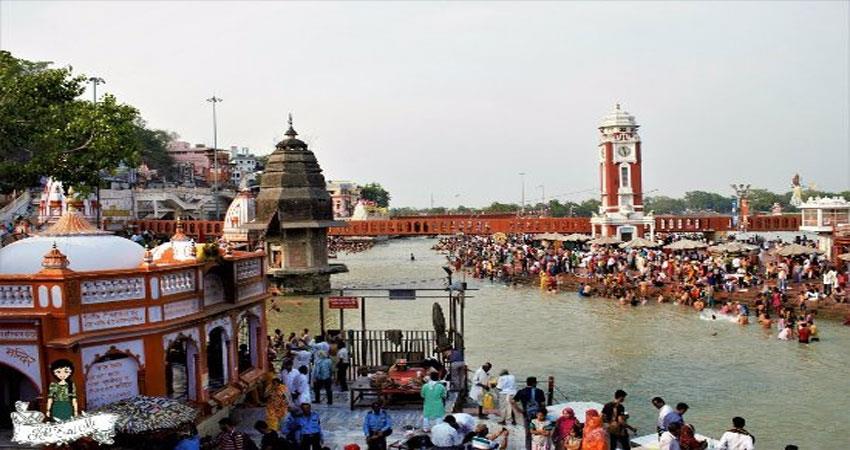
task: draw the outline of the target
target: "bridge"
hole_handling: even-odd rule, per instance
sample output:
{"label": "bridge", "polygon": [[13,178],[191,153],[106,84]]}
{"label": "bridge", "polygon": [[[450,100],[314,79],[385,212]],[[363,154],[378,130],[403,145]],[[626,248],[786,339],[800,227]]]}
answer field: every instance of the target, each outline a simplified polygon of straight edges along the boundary
{"label": "bridge", "polygon": [[[439,216],[409,216],[383,220],[350,221],[344,226],[329,229],[329,236],[359,237],[376,236],[429,236],[458,234],[485,235],[501,232],[508,234],[515,233],[591,233],[590,219],[586,217],[553,218],[545,217],[518,217],[510,215],[443,215]],[[660,215],[655,217],[655,233],[714,233],[735,231],[730,215]],[[801,216],[797,214],[753,215],[748,217],[747,231],[760,232],[798,231],[801,224]],[[184,220],[183,225],[185,234],[201,242],[221,236],[224,222],[216,221]],[[141,232],[147,230],[154,234],[167,235],[173,234],[176,228],[176,220],[137,220],[129,222]]]}

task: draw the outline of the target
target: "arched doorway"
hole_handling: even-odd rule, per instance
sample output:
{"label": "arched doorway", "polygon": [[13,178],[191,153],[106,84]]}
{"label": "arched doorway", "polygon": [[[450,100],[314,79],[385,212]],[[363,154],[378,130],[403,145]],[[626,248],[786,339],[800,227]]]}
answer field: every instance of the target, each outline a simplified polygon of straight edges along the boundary
{"label": "arched doorway", "polygon": [[258,357],[259,349],[259,338],[258,334],[260,329],[258,318],[252,314],[245,313],[239,320],[237,330],[238,354],[238,366],[239,374],[259,366],[259,361]]}
{"label": "arched doorway", "polygon": [[93,409],[125,399],[138,396],[140,392],[140,385],[139,363],[137,359],[125,353],[118,351],[113,350],[102,356],[87,368],[85,389],[86,393],[86,409]]}
{"label": "arched doorway", "polygon": [[180,337],[173,342],[168,348],[166,352],[166,378],[167,396],[174,399],[194,401],[198,400],[197,387],[197,366],[199,357],[197,344],[193,340],[186,337]]}
{"label": "arched doorway", "polygon": [[0,363],[0,409],[0,429],[10,429],[12,426],[10,413],[15,411],[15,401],[25,401],[30,402],[30,410],[37,409],[37,405],[34,403],[39,394],[38,387],[28,377],[18,370]]}
{"label": "arched doorway", "polygon": [[208,335],[206,352],[207,360],[208,385],[209,389],[217,389],[223,387],[229,380],[229,375],[228,371],[229,363],[229,338],[224,328],[220,326],[211,330]]}

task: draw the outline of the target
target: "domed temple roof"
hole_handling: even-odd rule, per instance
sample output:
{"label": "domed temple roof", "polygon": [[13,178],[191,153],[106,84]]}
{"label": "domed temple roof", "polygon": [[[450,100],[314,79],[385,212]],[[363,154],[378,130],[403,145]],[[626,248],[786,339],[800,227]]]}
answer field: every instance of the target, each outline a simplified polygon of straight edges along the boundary
{"label": "domed temple roof", "polygon": [[621,109],[619,102],[612,111],[607,115],[605,117],[600,125],[600,128],[617,127],[638,127],[634,117],[627,112]]}
{"label": "domed temple roof", "polygon": [[68,269],[79,272],[107,270],[125,270],[139,267],[143,260],[144,248],[131,241],[94,228],[77,211],[69,210],[63,214],[57,222],[41,234],[20,240],[0,249],[0,274],[34,274],[42,270],[42,265],[45,255],[56,249],[67,257]]}
{"label": "domed temple roof", "polygon": [[256,221],[267,225],[276,212],[280,221],[305,223],[310,222],[315,226],[322,222],[333,222],[332,207],[322,171],[313,152],[309,150],[306,144],[295,138],[297,134],[292,126],[292,119],[290,114],[289,129],[285,134],[289,137],[277,144],[276,149],[270,156],[262,177],[260,193],[256,200]]}

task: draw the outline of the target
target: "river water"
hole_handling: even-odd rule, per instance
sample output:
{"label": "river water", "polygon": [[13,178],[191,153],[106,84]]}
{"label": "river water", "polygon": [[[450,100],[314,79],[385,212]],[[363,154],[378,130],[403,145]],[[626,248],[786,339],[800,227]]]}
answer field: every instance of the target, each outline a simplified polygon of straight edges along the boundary
{"label": "river water", "polygon": [[[573,401],[607,402],[618,387],[628,392],[626,406],[640,435],[654,432],[655,411],[649,400],[657,394],[672,404],[683,401],[691,406],[686,418],[701,433],[717,438],[730,427],[732,416],[744,416],[761,449],[780,449],[792,442],[805,449],[850,449],[850,428],[845,417],[850,411],[850,329],[830,320],[817,323],[822,341],[808,345],[776,340],[776,330],[767,331],[756,325],[744,327],[732,323],[701,320],[691,308],[653,304],[632,308],[601,298],[583,299],[572,293],[549,294],[532,287],[512,287],[469,279],[470,287],[478,288],[467,301],[466,314],[467,361],[472,369],[487,361],[493,362],[493,376],[505,367],[522,379],[529,375],[554,376],[558,389]],[[429,249],[436,241],[427,237],[391,241],[359,254],[341,255],[338,261],[347,264],[350,272],[333,277],[333,286],[439,287],[445,256]],[[431,300],[399,301],[369,299],[367,305],[367,327],[371,329],[431,329]],[[318,304],[313,297],[277,299],[281,312],[270,315],[269,329],[282,328],[286,333],[306,327],[318,330]],[[359,311],[347,312],[346,327],[359,327]],[[327,327],[337,327],[338,316],[336,310],[327,314]],[[416,256],[416,261],[409,261],[410,252]],[[415,284],[411,281],[435,279]]]}

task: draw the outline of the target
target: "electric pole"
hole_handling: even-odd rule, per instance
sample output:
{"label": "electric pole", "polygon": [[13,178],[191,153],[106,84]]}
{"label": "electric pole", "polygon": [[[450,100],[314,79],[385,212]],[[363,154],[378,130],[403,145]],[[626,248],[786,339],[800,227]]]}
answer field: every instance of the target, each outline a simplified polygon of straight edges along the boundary
{"label": "electric pole", "polygon": [[[100,229],[102,227],[101,222],[101,205],[100,184],[100,180],[96,188],[96,200],[97,204],[96,215],[96,227]],[[92,83],[93,91],[93,104],[96,105],[97,103],[97,88],[98,84],[105,84],[105,80],[99,77],[91,77],[87,80]]]}
{"label": "electric pole", "polygon": [[213,168],[213,195],[216,211],[216,220],[220,220],[220,208],[218,194],[218,179],[220,175],[219,172],[218,158],[217,137],[217,127],[216,104],[224,100],[213,95],[211,98],[205,100],[212,103],[213,123]]}

